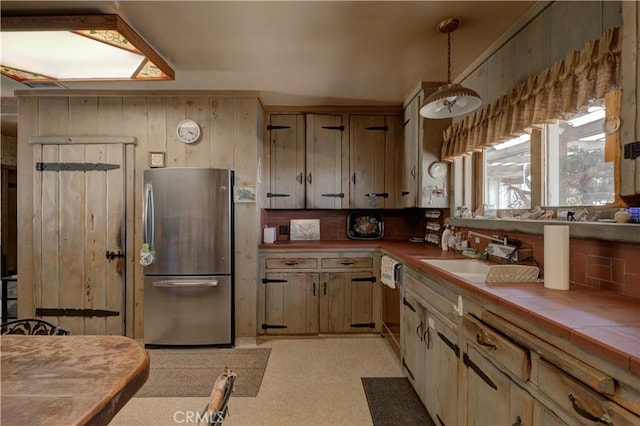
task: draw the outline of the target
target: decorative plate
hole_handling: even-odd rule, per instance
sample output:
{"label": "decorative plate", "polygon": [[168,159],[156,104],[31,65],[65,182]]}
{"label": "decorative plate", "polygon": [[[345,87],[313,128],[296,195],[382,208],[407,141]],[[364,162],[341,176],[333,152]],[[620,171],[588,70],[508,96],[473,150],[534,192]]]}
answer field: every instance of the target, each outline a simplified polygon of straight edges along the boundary
{"label": "decorative plate", "polygon": [[347,232],[350,239],[379,239],[383,237],[384,229],[383,217],[381,213],[365,211],[350,212],[347,217]]}

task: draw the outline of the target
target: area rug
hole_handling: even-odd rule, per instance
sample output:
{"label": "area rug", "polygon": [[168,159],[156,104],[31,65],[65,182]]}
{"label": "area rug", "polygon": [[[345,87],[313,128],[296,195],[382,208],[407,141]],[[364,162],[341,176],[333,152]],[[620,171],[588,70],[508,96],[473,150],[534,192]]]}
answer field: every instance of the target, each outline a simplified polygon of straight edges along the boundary
{"label": "area rug", "polygon": [[254,397],[258,394],[270,354],[271,348],[222,349],[210,348],[183,348],[179,349],[147,349],[150,356],[150,372],[148,380],[140,390],[136,393],[135,397],[209,397],[216,377],[224,372],[225,367],[231,368],[237,375],[234,388],[233,397]]}
{"label": "area rug", "polygon": [[436,426],[407,378],[403,377],[386,377],[384,378],[361,378],[368,404],[374,426],[420,425],[421,426]]}

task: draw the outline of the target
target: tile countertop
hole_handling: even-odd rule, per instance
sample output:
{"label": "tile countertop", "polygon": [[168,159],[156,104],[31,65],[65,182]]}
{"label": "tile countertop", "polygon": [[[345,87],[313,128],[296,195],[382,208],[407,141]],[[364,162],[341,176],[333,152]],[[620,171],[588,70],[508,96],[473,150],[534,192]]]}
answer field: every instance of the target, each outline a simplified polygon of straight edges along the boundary
{"label": "tile countertop", "polygon": [[567,291],[548,289],[539,283],[509,283],[491,284],[470,282],[420,261],[425,258],[465,258],[450,252],[444,252],[435,246],[401,241],[378,240],[370,241],[346,241],[289,241],[272,244],[260,244],[259,249],[381,249],[406,263],[414,269],[437,275],[458,286],[522,316],[531,322],[596,354],[621,367],[640,375],[640,301],[608,291],[573,284]]}

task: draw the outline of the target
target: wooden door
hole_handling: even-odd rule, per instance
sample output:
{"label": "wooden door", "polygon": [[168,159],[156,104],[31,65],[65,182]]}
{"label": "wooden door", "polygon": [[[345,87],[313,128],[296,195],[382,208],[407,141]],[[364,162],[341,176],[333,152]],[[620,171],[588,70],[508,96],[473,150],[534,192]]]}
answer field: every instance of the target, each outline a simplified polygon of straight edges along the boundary
{"label": "wooden door", "polygon": [[[34,189],[34,241],[35,259],[34,282],[36,315],[59,325],[75,334],[124,334],[125,261],[124,257],[125,213],[125,180],[133,171],[125,167],[125,146],[121,144],[97,144],[34,145],[34,166],[36,170]],[[112,259],[107,258],[108,251],[114,254]]]}
{"label": "wooden door", "polygon": [[325,208],[338,209],[342,208],[345,197],[345,191],[342,185],[343,153],[343,138],[344,128],[341,115],[325,115],[309,114],[306,118],[306,208]]}
{"label": "wooden door", "polygon": [[334,273],[322,273],[321,282],[320,315],[320,331],[328,333],[365,333],[372,332],[375,327],[373,320],[373,290],[375,283],[375,278],[371,272],[338,272]]}
{"label": "wooden door", "polygon": [[509,379],[488,361],[471,346],[469,350],[465,355],[465,364],[467,368],[467,424],[471,426],[476,425],[481,426],[491,424],[502,424],[506,425],[516,424],[514,419],[510,419],[509,399]]}
{"label": "wooden door", "polygon": [[385,120],[385,116],[379,115],[351,115],[350,120],[350,198],[350,207],[355,208],[386,208],[386,199],[390,196],[385,190],[385,161],[386,133],[388,129]]}
{"label": "wooden door", "polygon": [[265,288],[265,316],[262,327],[266,334],[318,334],[318,311],[319,273],[268,273],[263,281]]}
{"label": "wooden door", "polygon": [[301,209],[305,207],[305,123],[303,114],[272,114],[270,118],[270,122],[268,126],[270,141],[270,180],[269,191],[266,195],[269,207],[276,209]]}

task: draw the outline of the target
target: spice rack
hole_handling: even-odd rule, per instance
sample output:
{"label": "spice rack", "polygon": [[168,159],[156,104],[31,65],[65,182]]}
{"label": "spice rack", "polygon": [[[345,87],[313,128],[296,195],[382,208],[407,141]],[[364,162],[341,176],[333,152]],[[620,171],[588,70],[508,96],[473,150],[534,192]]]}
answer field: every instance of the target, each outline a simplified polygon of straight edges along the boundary
{"label": "spice rack", "polygon": [[444,225],[443,222],[444,214],[443,210],[439,209],[426,209],[424,216],[425,218],[425,242],[430,243],[436,245],[440,244],[440,235]]}

